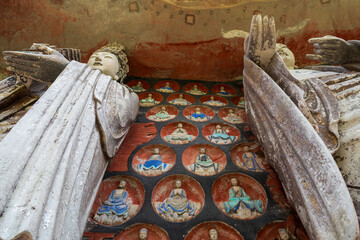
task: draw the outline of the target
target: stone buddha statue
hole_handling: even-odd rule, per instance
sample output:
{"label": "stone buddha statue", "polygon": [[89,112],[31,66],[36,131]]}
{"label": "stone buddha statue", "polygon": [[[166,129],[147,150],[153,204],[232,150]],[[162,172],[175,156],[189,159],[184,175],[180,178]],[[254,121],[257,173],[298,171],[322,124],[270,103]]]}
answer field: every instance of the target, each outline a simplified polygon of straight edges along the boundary
{"label": "stone buddha statue", "polygon": [[191,105],[192,103],[184,98],[183,99],[183,94],[179,94],[179,97],[174,99],[169,102],[176,105],[180,105],[184,106],[187,105]]}
{"label": "stone buddha statue", "polygon": [[166,198],[164,202],[159,204],[157,207],[159,214],[163,216],[166,220],[176,222],[180,222],[188,220],[194,216],[196,212],[196,204],[187,199],[187,196],[185,190],[181,188],[182,183],[178,179],[175,183],[175,188],[171,192],[170,197]]}
{"label": "stone buddha statue", "polygon": [[204,148],[200,148],[199,153],[196,157],[195,159],[195,163],[189,166],[191,171],[196,173],[200,175],[206,176],[216,174],[218,170],[219,164],[213,162],[209,155],[206,154],[206,149]]}
{"label": "stone buddha statue", "polygon": [[236,137],[228,134],[222,129],[221,125],[216,125],[216,126],[215,130],[214,130],[212,135],[208,135],[207,138],[212,142],[218,144],[228,144],[232,142],[234,142]]}
{"label": "stone buddha statue", "polygon": [[206,94],[206,93],[200,90],[196,84],[194,84],[192,89],[187,91],[186,92],[190,94],[197,95],[202,95]]}
{"label": "stone buddha statue", "polygon": [[144,107],[148,107],[153,106],[159,103],[159,101],[157,101],[154,99],[152,94],[150,92],[146,98],[140,100],[140,106]]}
{"label": "stone buddha statue", "polygon": [[201,111],[199,107],[198,107],[194,110],[196,111],[192,114],[187,116],[188,119],[198,122],[201,122],[209,120],[212,117],[208,116],[202,112]]}
{"label": "stone buddha statue", "polygon": [[0,239],[12,239],[16,236],[43,239],[56,239],[59,235],[64,239],[80,239],[86,224],[91,205],[110,159],[114,156],[137,115],[139,102],[137,95],[127,87],[114,80],[122,80],[127,74],[126,57],[123,46],[119,44],[110,44],[96,51],[89,61],[88,65],[73,61],[69,62],[63,55],[46,45],[34,44],[36,51],[4,52],[6,62],[15,74],[32,81],[31,86],[39,81],[51,84],[39,99],[5,137],[0,143],[0,190],[3,194],[0,200],[0,229],[8,229],[0,232]]}
{"label": "stone buddha statue", "polygon": [[164,106],[162,106],[160,111],[154,114],[155,115],[150,115],[149,118],[150,120],[157,121],[166,121],[171,119],[175,117],[175,115],[170,115],[167,110],[166,112],[166,107]]}
{"label": "stone buddha statue", "polygon": [[235,214],[240,218],[247,218],[258,215],[264,211],[263,206],[263,202],[260,200],[255,200],[251,199],[251,197],[247,195],[243,188],[240,187],[236,178],[232,178],[231,181],[232,186],[229,190],[228,197],[229,195],[228,201],[223,203],[224,205],[224,211],[227,213],[231,214]]}
{"label": "stone buddha statue", "polygon": [[232,94],[226,91],[224,86],[221,86],[219,92],[217,94],[222,96],[226,96],[227,97],[232,96]]}
{"label": "stone buddha statue", "polygon": [[175,89],[174,91],[170,85],[170,82],[166,82],[165,84],[166,85],[155,90],[166,93],[171,93],[175,92]]}
{"label": "stone buddha statue", "polygon": [[216,229],[210,229],[209,232],[209,239],[212,240],[219,240],[218,233]]}
{"label": "stone buddha statue", "polygon": [[196,137],[192,135],[189,135],[185,129],[183,127],[182,123],[178,123],[177,127],[171,134],[166,136],[166,140],[171,143],[176,144],[185,144],[191,141]]}
{"label": "stone buddha statue", "polygon": [[145,90],[142,85],[141,81],[138,81],[138,83],[130,88],[135,92],[141,92],[145,91]]}
{"label": "stone buddha statue", "polygon": [[[276,32],[274,18],[258,15],[253,17],[249,36],[245,39],[244,74],[244,87],[247,117],[250,128],[260,142],[268,161],[278,174],[290,203],[296,210],[311,239],[359,239],[359,227],[356,209],[360,214],[360,175],[358,170],[360,166],[360,157],[359,153],[360,145],[360,104],[359,83],[360,57],[360,41],[345,41],[339,38],[331,36],[310,39],[309,43],[314,44],[314,53],[306,56],[311,59],[326,63],[310,67],[313,71],[289,71],[284,61],[276,51]],[[327,64],[337,64],[341,66],[331,66]],[[273,104],[257,104],[260,102]]]}
{"label": "stone buddha statue", "polygon": [[230,122],[235,124],[238,123],[243,123],[243,121],[242,117],[236,114],[235,114],[233,109],[229,109],[228,114],[225,118],[225,120],[229,121]]}
{"label": "stone buddha statue", "polygon": [[167,171],[167,169],[171,167],[170,164],[164,163],[162,161],[162,156],[161,156],[159,148],[154,148],[153,151],[153,153],[145,163],[137,165],[137,168],[139,172],[143,172],[149,174],[151,174],[158,171],[163,172]]}
{"label": "stone buddha statue", "polygon": [[139,240],[147,240],[148,236],[148,230],[146,228],[142,228],[139,232]]}
{"label": "stone buddha statue", "polygon": [[122,180],[119,185],[118,189],[114,190],[103,204],[97,211],[96,215],[94,217],[95,220],[101,223],[110,225],[119,224],[123,221],[129,217],[129,210],[131,205],[131,201],[129,199],[128,193],[125,189],[126,185],[126,181]]}
{"label": "stone buddha statue", "polygon": [[209,100],[208,100],[203,103],[211,106],[222,106],[226,105],[226,104],[220,101],[216,100],[215,99],[212,95]]}

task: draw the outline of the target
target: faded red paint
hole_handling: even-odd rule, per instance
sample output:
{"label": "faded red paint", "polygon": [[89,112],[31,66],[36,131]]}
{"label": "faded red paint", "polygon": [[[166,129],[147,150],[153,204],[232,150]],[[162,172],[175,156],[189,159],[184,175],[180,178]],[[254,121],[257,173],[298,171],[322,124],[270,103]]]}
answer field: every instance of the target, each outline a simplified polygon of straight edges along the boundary
{"label": "faded red paint", "polygon": [[128,55],[130,70],[130,75],[153,78],[194,79],[216,81],[231,81],[242,75],[243,57],[243,39],[236,38],[234,39],[225,39],[221,38],[208,41],[185,43],[156,43],[152,42],[146,43],[140,43],[130,50]]}
{"label": "faded red paint", "polygon": [[106,39],[103,39],[97,43],[97,45],[92,48],[86,50],[81,52],[82,56],[81,57],[81,61],[83,62],[87,62],[90,57],[95,51],[104,46],[108,44],[108,39],[104,38]]}
{"label": "faded red paint", "polygon": [[280,239],[279,233],[279,229],[283,229],[287,230],[290,235],[297,239],[305,240],[309,240],[309,238],[306,233],[304,228],[299,219],[296,215],[289,215],[287,218],[286,222],[280,221],[273,222],[267,225],[260,230],[257,235],[256,240]]}
{"label": "faded red paint", "polygon": [[227,224],[223,222],[215,221],[210,221],[208,222],[204,222],[198,225],[191,229],[189,233],[186,235],[185,240],[197,240],[210,239],[209,233],[210,229],[215,229],[218,233],[218,238],[220,239],[239,240],[243,240],[243,238],[239,232],[235,229]]}
{"label": "faded red paint", "polygon": [[84,232],[83,237],[88,237],[89,239],[90,240],[102,240],[108,238],[113,238],[114,236],[114,234],[112,233],[108,233],[92,232]]}
{"label": "faded red paint", "polygon": [[67,14],[57,6],[52,5],[46,0],[30,1],[13,0],[9,1],[0,1],[0,18],[2,22],[0,25],[0,35],[10,42],[16,42],[16,41],[33,43],[34,42],[46,42],[52,44],[60,45],[65,41],[64,36],[64,32],[65,24],[69,21],[76,21],[76,18]]}
{"label": "faded red paint", "polygon": [[358,28],[347,30],[333,30],[323,31],[325,30],[320,31],[319,27],[316,22],[311,21],[306,27],[302,33],[303,34],[297,34],[290,37],[284,36],[278,39],[277,42],[282,43],[287,45],[290,50],[294,53],[296,62],[295,64],[300,68],[309,65],[314,64],[319,62],[306,59],[306,54],[313,54],[313,48],[312,44],[309,44],[308,41],[311,38],[318,37],[322,37],[326,35],[331,35],[348,40],[360,39],[360,28]]}
{"label": "faded red paint", "polygon": [[117,171],[123,172],[128,171],[128,159],[130,155],[135,149],[136,147],[149,141],[153,139],[157,134],[157,130],[154,123],[137,123],[133,124],[126,137],[120,147],[111,164],[106,171],[110,172]]}
{"label": "faded red paint", "polygon": [[141,224],[135,224],[127,228],[116,236],[115,240],[135,239],[139,239],[139,233],[142,228],[146,228],[148,232],[147,236],[147,240],[170,240],[170,239],[167,232],[162,228],[158,226],[151,224],[139,223]]}

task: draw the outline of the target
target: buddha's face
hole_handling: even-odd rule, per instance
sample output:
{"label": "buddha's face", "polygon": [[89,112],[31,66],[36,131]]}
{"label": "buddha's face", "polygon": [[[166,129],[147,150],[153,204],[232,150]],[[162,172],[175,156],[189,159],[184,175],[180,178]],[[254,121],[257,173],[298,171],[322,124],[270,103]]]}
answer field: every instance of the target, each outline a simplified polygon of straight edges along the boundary
{"label": "buddha's face", "polygon": [[126,185],[126,181],[122,180],[119,185],[120,190],[121,189],[124,189]]}
{"label": "buddha's face", "polygon": [[232,186],[238,186],[238,183],[236,178],[232,178],[231,181]]}
{"label": "buddha's face", "polygon": [[213,101],[214,99],[213,95],[212,97],[211,95],[210,100]]}
{"label": "buddha's face", "polygon": [[220,125],[216,125],[216,129],[221,129],[221,126]]}
{"label": "buddha's face", "polygon": [[119,78],[116,74],[119,70],[120,69],[120,65],[117,58],[114,54],[107,52],[97,52],[93,54],[92,54],[87,63],[87,65],[91,66],[94,69],[100,70],[103,74],[111,76],[113,79],[118,80]]}
{"label": "buddha's face", "polygon": [[152,94],[148,94],[148,98],[152,98]]}
{"label": "buddha's face", "polygon": [[181,181],[179,180],[178,179],[175,183],[176,188],[181,188]]}
{"label": "buddha's face", "polygon": [[294,55],[291,51],[286,45],[282,44],[276,44],[276,50],[279,54],[288,68],[289,69],[294,69],[295,63],[295,59]]}
{"label": "buddha's face", "polygon": [[178,125],[178,128],[182,128],[183,126],[180,122]]}
{"label": "buddha's face", "polygon": [[180,94],[179,97],[181,100],[183,98],[183,94]]}
{"label": "buddha's face", "polygon": [[201,154],[205,154],[206,152],[205,148],[200,148],[200,152]]}
{"label": "buddha's face", "polygon": [[224,87],[222,85],[220,88],[221,91],[224,91]]}
{"label": "buddha's face", "polygon": [[234,112],[231,108],[229,111],[229,113],[233,113]]}
{"label": "buddha's face", "polygon": [[200,108],[196,108],[196,110],[195,108],[196,112],[200,112]]}
{"label": "buddha's face", "polygon": [[148,235],[147,229],[141,229],[139,235],[139,239],[142,240],[146,240],[147,239],[147,235]]}
{"label": "buddha's face", "polygon": [[166,82],[166,87],[169,87],[170,85],[170,83],[168,82]]}
{"label": "buddha's face", "polygon": [[194,85],[194,88],[197,89],[197,85]]}
{"label": "buddha's face", "polygon": [[162,107],[161,110],[164,111],[167,109],[164,107]]}
{"label": "buddha's face", "polygon": [[160,152],[158,148],[154,148],[153,150],[153,154],[159,154]]}
{"label": "buddha's face", "polygon": [[211,229],[209,232],[210,238],[210,240],[218,240],[218,233],[215,229]]}
{"label": "buddha's face", "polygon": [[249,151],[249,147],[245,146],[244,149],[245,152],[248,152]]}
{"label": "buddha's face", "polygon": [[285,229],[279,229],[279,236],[281,240],[289,240],[290,238],[288,231]]}
{"label": "buddha's face", "polygon": [[140,81],[137,83],[137,86],[141,86],[142,85]]}

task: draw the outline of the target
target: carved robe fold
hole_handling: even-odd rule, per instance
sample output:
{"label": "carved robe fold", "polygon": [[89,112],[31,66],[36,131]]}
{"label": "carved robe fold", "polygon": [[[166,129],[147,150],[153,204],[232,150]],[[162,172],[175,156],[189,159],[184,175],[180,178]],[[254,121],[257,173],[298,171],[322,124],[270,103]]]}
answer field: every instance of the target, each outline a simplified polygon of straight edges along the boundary
{"label": "carved robe fold", "polygon": [[248,122],[252,130],[259,140],[270,163],[276,170],[289,200],[299,215],[311,239],[355,239],[358,234],[358,225],[355,209],[345,183],[331,153],[338,148],[337,122],[339,117],[339,111],[336,105],[336,99],[330,96],[326,99],[318,96],[326,96],[331,93],[317,80],[302,82],[296,81],[289,73],[278,55],[275,55],[269,68],[270,75],[245,56],[244,61],[244,88],[246,104],[246,111]]}
{"label": "carved robe fold", "polygon": [[138,98],[136,94],[97,70],[93,70],[87,65],[72,61],[58,77],[52,85],[0,143],[0,239],[12,239],[21,235],[26,236],[30,239],[80,239],[96,193],[110,158],[113,157],[128,131],[131,124],[136,119],[138,108]]}

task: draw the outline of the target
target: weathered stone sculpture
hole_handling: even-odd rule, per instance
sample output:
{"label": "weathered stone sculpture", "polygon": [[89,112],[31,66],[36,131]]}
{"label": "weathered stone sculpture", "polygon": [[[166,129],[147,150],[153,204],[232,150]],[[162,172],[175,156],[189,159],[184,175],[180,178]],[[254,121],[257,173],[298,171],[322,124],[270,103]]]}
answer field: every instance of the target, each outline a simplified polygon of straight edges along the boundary
{"label": "weathered stone sculpture", "polygon": [[[98,50],[90,66],[74,61],[69,62],[60,54],[47,46],[35,45],[40,52],[4,52],[6,61],[16,73],[31,79],[45,81],[52,84],[36,103],[14,127],[0,143],[0,191],[3,195],[0,199],[0,239],[80,239],[96,193],[110,158],[113,157],[128,131],[137,114],[139,104],[137,95],[126,87],[116,82],[113,78],[122,78],[127,70],[122,67],[127,62],[121,62],[124,56],[123,47],[117,45],[107,46]],[[113,76],[108,76],[91,67],[103,67],[102,70]]]}
{"label": "weathered stone sculpture", "polygon": [[139,233],[139,240],[147,240],[148,236],[148,230],[146,228],[142,228]]}
{"label": "weathered stone sculpture", "polygon": [[210,240],[219,240],[218,235],[218,233],[216,229],[211,229],[210,228],[209,233]]}
{"label": "weathered stone sculpture", "polygon": [[[268,160],[277,172],[290,202],[294,207],[299,215],[311,239],[357,239],[359,232],[357,216],[349,192],[331,153],[336,152],[342,143],[341,136],[339,140],[338,124],[350,110],[354,115],[359,107],[352,103],[353,109],[343,110],[339,102],[340,96],[335,94],[333,89],[339,88],[344,91],[339,85],[329,86],[326,81],[316,78],[300,80],[293,77],[280,57],[275,51],[276,35],[274,19],[258,15],[253,17],[250,34],[245,41],[244,78],[245,106],[249,125],[261,143]],[[343,83],[347,80],[346,76],[333,83]],[[349,96],[357,98],[354,90],[350,90]],[[347,87],[352,87],[351,83],[346,83]]]}

